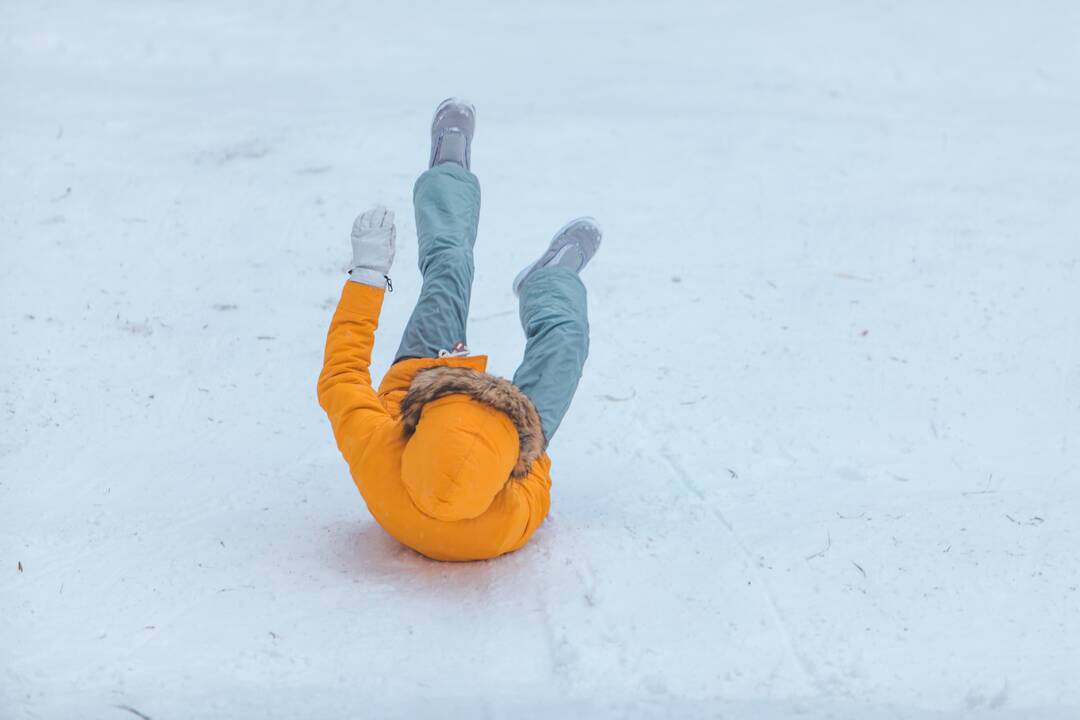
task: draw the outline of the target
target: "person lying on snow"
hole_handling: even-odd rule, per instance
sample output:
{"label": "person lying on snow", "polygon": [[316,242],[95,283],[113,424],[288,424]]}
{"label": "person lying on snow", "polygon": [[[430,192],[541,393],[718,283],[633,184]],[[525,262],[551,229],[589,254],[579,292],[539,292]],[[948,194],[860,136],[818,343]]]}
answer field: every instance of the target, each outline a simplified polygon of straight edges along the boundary
{"label": "person lying on snow", "polygon": [[572,401],[588,351],[587,293],[578,275],[599,248],[602,233],[592,218],[578,218],[560,229],[545,252],[518,275],[513,284],[527,341],[522,363],[512,381],[486,374],[486,356],[468,356],[466,333],[480,201],[479,182],[469,168],[476,109],[453,97],[438,106],[432,124],[429,168],[414,184],[414,201],[423,287],[393,363],[376,392],[372,387],[369,367],[374,337],[395,251],[394,214],[379,206],[358,217],[352,229],[353,265],[328,332],[323,369],[318,381],[318,400],[328,416],[339,448],[373,517],[390,536],[428,557],[440,560],[461,561],[491,558],[522,548],[545,518],[550,507],[550,460],[545,451]]}

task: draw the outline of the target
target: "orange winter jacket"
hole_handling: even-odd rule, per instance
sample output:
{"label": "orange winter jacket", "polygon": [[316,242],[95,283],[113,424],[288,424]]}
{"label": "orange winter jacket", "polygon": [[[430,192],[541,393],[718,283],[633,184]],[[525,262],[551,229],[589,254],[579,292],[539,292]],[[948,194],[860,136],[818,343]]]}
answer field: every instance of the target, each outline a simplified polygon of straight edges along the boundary
{"label": "orange winter jacket", "polygon": [[[347,280],[328,333],[323,369],[318,382],[318,398],[331,423],[336,442],[373,517],[389,535],[426,556],[437,560],[460,561],[491,558],[521,548],[545,518],[550,506],[550,459],[542,451],[529,466],[518,466],[518,431],[509,416],[462,394],[445,395],[423,405],[419,419],[406,428],[401,406],[417,374],[435,367],[465,368],[483,374],[487,356],[410,359],[393,364],[376,392],[371,385],[370,359],[385,290]],[[511,471],[524,476],[511,479]]]}

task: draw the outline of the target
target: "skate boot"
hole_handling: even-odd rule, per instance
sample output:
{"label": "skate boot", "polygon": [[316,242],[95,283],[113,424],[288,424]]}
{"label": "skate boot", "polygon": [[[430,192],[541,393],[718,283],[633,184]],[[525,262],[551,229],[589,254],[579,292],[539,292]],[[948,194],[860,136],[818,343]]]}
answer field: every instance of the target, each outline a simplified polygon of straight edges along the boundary
{"label": "skate boot", "polygon": [[513,282],[514,295],[519,295],[521,286],[533,272],[542,268],[556,266],[568,267],[575,272],[580,272],[595,254],[601,244],[602,232],[595,220],[590,217],[582,217],[571,221],[557,232],[543,255],[520,272]]}
{"label": "skate boot", "polygon": [[471,162],[471,146],[475,125],[475,107],[466,101],[456,98],[448,98],[439,105],[432,120],[431,133],[431,150],[429,168],[442,163],[453,162],[469,170]]}

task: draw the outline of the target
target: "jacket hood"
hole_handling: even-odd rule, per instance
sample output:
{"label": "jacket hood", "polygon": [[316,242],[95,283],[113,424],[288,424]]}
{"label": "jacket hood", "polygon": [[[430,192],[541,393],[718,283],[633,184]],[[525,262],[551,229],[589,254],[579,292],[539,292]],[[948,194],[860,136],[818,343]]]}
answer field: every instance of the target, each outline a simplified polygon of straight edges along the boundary
{"label": "jacket hood", "polygon": [[529,399],[510,381],[466,368],[438,366],[417,373],[400,405],[403,428],[407,441],[402,458],[402,480],[417,507],[430,516],[443,520],[459,520],[478,516],[486,510],[508,480],[526,477],[533,463],[543,454],[544,442],[539,415]]}

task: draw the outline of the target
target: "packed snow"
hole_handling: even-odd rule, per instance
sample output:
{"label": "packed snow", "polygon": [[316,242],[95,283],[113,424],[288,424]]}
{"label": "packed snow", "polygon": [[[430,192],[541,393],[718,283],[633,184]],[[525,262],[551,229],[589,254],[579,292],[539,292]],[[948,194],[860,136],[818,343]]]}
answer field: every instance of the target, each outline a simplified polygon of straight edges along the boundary
{"label": "packed snow", "polygon": [[[0,718],[443,717],[1080,718],[1080,4],[1066,2],[425,2],[3,2],[0,8],[0,403]],[[398,211],[398,256],[377,339],[374,374],[385,372],[419,288],[410,188],[427,161],[430,112],[448,94],[469,97],[479,108],[473,162],[484,192],[469,345],[509,377],[524,348],[509,282],[568,218],[590,213],[605,227],[604,248],[587,271],[593,348],[575,403],[553,444],[553,512],[529,545],[515,555],[476,564],[433,563],[387,538],[366,511],[314,397],[326,329],[343,282],[353,216],[377,201]]]}

